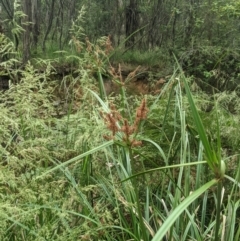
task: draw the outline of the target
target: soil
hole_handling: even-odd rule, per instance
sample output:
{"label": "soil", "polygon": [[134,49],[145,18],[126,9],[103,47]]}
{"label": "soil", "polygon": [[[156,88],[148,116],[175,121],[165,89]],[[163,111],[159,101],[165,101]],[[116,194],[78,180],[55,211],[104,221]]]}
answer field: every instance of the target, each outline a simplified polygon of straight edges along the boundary
{"label": "soil", "polygon": [[[108,72],[109,75],[106,77],[104,82],[107,95],[119,93],[122,85],[124,85],[127,93],[136,95],[153,94],[158,94],[161,90],[166,81],[166,77],[160,75],[157,69],[152,71],[149,67],[141,66],[137,66],[126,64],[122,64],[114,67],[114,74],[111,68]],[[121,84],[117,83],[116,81],[123,83]]]}

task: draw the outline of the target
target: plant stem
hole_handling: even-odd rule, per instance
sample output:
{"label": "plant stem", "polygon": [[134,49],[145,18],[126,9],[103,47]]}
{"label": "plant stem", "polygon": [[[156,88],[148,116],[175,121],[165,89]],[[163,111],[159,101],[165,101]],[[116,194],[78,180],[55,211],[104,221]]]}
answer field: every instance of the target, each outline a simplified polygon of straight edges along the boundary
{"label": "plant stem", "polygon": [[106,99],[106,93],[103,81],[102,75],[99,67],[97,72],[99,84],[100,96],[102,100]]}
{"label": "plant stem", "polygon": [[[136,202],[137,206],[137,210],[139,221],[140,228],[142,232],[143,240],[146,241],[148,240],[146,231],[146,227],[145,227],[142,215],[141,205],[140,203],[140,199],[137,186],[136,181],[136,180],[134,177],[132,180],[132,184],[135,191]],[[129,150],[130,160],[133,161],[133,157],[132,150],[130,147]]]}
{"label": "plant stem", "polygon": [[222,187],[222,183],[220,180],[217,185],[217,203],[216,218],[215,234],[215,241],[219,241],[219,236],[220,220],[221,204],[221,195]]}
{"label": "plant stem", "polygon": [[127,114],[129,118],[132,123],[132,116],[130,112],[129,106],[127,100],[126,94],[126,90],[124,86],[121,86],[121,107],[123,111],[122,110],[122,114],[125,118]]}

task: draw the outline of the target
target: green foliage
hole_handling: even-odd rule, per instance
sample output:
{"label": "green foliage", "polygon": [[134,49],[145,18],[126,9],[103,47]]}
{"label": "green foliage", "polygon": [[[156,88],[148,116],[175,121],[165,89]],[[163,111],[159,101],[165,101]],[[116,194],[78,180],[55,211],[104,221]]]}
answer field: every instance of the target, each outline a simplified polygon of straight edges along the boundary
{"label": "green foliage", "polygon": [[14,43],[8,38],[4,35],[5,34],[0,33],[0,58],[1,64],[0,62],[1,69],[1,73],[0,75],[4,75],[9,69],[13,68],[15,64],[19,62],[17,56],[17,52],[16,54]]}
{"label": "green foliage", "polygon": [[[14,0],[13,11],[14,11],[14,15],[12,20],[13,21],[8,24],[12,24],[13,28],[12,26],[11,32],[14,38],[16,37],[19,38],[24,31],[24,29],[19,23],[21,19],[21,18],[25,17],[25,15],[21,9],[21,1],[17,0]],[[15,47],[17,47],[17,43],[15,42]],[[16,41],[16,39],[14,40]]]}
{"label": "green foliage", "polygon": [[[192,79],[185,77],[179,66],[157,96],[128,96],[124,83],[132,78],[123,79],[121,73],[112,71],[112,76],[117,84],[121,85],[121,94],[108,98],[103,91],[104,85],[102,74],[106,73],[109,43],[107,38],[102,38],[94,44],[88,41],[82,43],[78,34],[71,41],[74,51],[66,55],[66,59],[74,61],[75,68],[73,72],[63,77],[60,84],[56,85],[56,76],[52,61],[35,59],[34,64],[28,63],[21,69],[16,70],[6,65],[7,71],[20,78],[18,84],[11,83],[9,89],[1,93],[0,102],[0,196],[0,240],[55,240],[59,241],[86,240],[172,240],[221,240],[239,240],[239,220],[237,213],[239,206],[239,138],[238,134],[239,112],[239,98],[236,92],[230,95],[226,92],[221,94],[207,95],[194,85]],[[230,104],[234,104],[234,111],[230,111]],[[78,54],[77,50],[80,46],[84,46]],[[211,105],[211,111],[207,111],[207,105]],[[99,88],[96,87],[96,79],[99,83]],[[41,72],[34,66],[41,67]],[[96,72],[97,78],[93,79]]]}
{"label": "green foliage", "polygon": [[169,74],[167,73],[172,72],[172,64],[167,52],[168,51],[163,51],[159,49],[146,51],[134,50],[122,51],[117,49],[111,57],[110,60],[113,62],[121,62],[131,64],[146,66],[154,68],[158,68],[163,71],[164,71],[164,74]]}
{"label": "green foliage", "polygon": [[[238,89],[239,79],[238,73],[239,67],[238,61],[239,55],[235,49],[223,48],[216,46],[200,46],[199,48],[195,48],[185,52],[181,56],[181,60],[183,68],[188,75],[191,75],[198,79],[198,84],[206,91],[213,92]],[[212,86],[216,90],[212,91]]]}

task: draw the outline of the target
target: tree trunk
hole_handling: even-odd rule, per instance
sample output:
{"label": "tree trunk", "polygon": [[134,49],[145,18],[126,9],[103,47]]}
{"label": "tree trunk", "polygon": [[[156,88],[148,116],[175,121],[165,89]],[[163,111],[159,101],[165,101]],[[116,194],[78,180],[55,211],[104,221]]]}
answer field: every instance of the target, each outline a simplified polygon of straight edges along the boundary
{"label": "tree trunk", "polygon": [[40,34],[39,29],[40,29],[39,22],[39,15],[41,14],[40,9],[41,9],[40,6],[40,1],[38,0],[32,0],[32,31],[33,41],[33,45],[34,51],[38,52],[37,51],[37,47],[39,34]]}
{"label": "tree trunk", "polygon": [[64,22],[64,9],[63,5],[64,5],[62,0],[60,0],[60,19],[59,34],[59,49],[62,50],[62,46],[63,48],[62,43],[63,30]]}
{"label": "tree trunk", "polygon": [[137,31],[139,23],[138,18],[138,11],[137,0],[130,0],[130,4],[126,7],[126,38],[125,47],[129,48],[133,48],[135,43],[135,36],[134,32]]}
{"label": "tree trunk", "polygon": [[23,11],[26,16],[23,19],[23,27],[24,31],[23,36],[23,63],[25,63],[29,60],[30,56],[30,38],[31,28],[30,24],[31,20],[31,0],[23,0]]}
{"label": "tree trunk", "polygon": [[71,0],[69,4],[72,4],[69,6],[69,10],[67,16],[67,28],[68,30],[65,36],[62,46],[66,45],[66,44],[68,41],[70,36],[69,33],[70,27],[71,29],[72,22],[75,18],[76,14],[76,0]]}
{"label": "tree trunk", "polygon": [[55,0],[51,0],[51,9],[49,9],[49,13],[48,20],[47,28],[43,39],[42,48],[43,52],[45,52],[46,48],[46,41],[51,29],[53,21],[54,10]]}

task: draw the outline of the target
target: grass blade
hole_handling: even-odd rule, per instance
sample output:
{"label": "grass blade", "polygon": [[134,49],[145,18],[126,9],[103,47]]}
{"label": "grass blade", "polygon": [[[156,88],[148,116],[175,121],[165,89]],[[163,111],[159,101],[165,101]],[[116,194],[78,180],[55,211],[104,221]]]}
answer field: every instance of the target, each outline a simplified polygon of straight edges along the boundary
{"label": "grass blade", "polygon": [[107,142],[106,142],[103,144],[86,152],[75,157],[67,161],[62,163],[51,169],[45,172],[41,175],[36,177],[36,179],[37,179],[41,178],[50,173],[61,168],[74,162],[79,161],[79,159],[83,158],[84,157],[94,153],[109,146],[113,144],[114,142],[115,141],[111,140]]}
{"label": "grass blade", "polygon": [[174,223],[179,217],[185,209],[201,195],[212,186],[216,184],[218,181],[217,179],[213,179],[204,185],[200,188],[195,191],[182,202],[168,217],[164,222],[160,229],[157,232],[152,241],[158,241],[163,239],[163,238],[170,229],[171,227]]}

